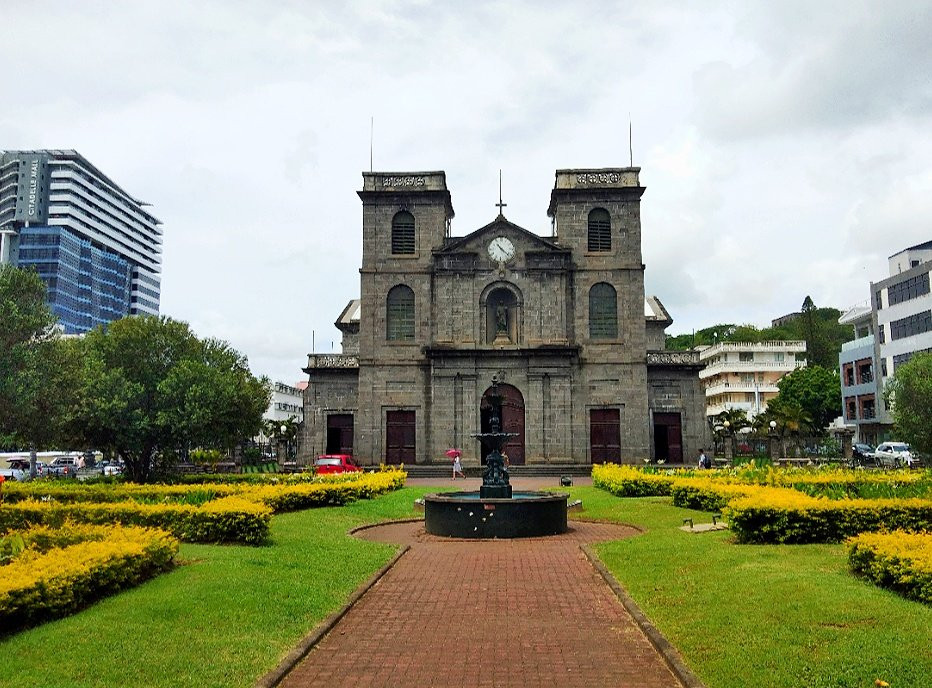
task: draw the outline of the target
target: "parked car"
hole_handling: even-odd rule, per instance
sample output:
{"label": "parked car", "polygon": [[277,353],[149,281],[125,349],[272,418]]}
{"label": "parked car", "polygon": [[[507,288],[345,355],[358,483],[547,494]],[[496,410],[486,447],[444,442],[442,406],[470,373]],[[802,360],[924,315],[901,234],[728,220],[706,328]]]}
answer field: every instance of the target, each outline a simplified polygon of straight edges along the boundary
{"label": "parked car", "polygon": [[886,468],[895,468],[906,464],[905,456],[908,451],[911,458],[911,452],[909,444],[902,442],[884,442],[877,446],[873,454],[874,459],[879,466]]}
{"label": "parked car", "polygon": [[49,477],[76,477],[77,471],[77,461],[73,457],[65,456],[59,456],[51,460],[46,467],[46,472]]}
{"label": "parked car", "polygon": [[[8,468],[0,469],[0,474],[7,479],[21,481],[28,479],[30,474],[30,464],[28,459],[13,459],[8,462]],[[36,461],[36,473],[37,477],[41,477],[46,474],[46,467],[44,463]]]}
{"label": "parked car", "polygon": [[858,466],[871,465],[875,462],[874,457],[874,453],[875,449],[872,445],[864,443],[854,443],[852,446],[852,466]]}
{"label": "parked car", "polygon": [[353,460],[351,455],[343,454],[337,454],[333,455],[319,455],[313,464],[317,474],[332,474],[361,471],[361,469]]}

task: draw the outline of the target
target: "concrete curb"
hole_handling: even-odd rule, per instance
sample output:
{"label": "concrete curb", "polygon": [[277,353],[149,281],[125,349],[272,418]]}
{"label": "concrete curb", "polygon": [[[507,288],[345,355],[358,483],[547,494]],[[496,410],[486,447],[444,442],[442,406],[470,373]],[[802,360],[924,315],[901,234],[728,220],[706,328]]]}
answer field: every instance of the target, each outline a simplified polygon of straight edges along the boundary
{"label": "concrete curb", "polygon": [[580,547],[591,563],[619,599],[623,606],[631,615],[651,643],[660,654],[672,672],[685,688],[705,688],[704,684],[688,669],[674,646],[659,632],[598,557],[588,544],[581,544]]}
{"label": "concrete curb", "polygon": [[[343,607],[329,616],[317,626],[295,646],[275,668],[263,676],[254,684],[255,688],[275,688],[285,677],[344,616],[359,600],[366,593],[387,573],[410,548],[410,545],[404,545],[393,558],[362,585],[354,591]],[[363,526],[349,531],[353,533],[371,526]]]}

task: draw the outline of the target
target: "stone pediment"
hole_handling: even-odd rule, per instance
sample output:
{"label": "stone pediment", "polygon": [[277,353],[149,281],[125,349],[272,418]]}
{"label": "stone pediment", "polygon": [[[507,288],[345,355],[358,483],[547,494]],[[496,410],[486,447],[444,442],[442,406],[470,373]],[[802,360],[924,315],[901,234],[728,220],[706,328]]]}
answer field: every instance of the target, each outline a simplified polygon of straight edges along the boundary
{"label": "stone pediment", "polygon": [[506,238],[505,247],[513,247],[513,256],[503,261],[516,269],[541,267],[556,269],[567,267],[570,263],[571,251],[552,241],[544,238],[509,221],[504,216],[500,216],[492,222],[463,237],[452,239],[441,249],[434,251],[435,266],[441,269],[464,270],[487,269],[497,267],[500,262],[489,254],[489,244],[500,237]]}

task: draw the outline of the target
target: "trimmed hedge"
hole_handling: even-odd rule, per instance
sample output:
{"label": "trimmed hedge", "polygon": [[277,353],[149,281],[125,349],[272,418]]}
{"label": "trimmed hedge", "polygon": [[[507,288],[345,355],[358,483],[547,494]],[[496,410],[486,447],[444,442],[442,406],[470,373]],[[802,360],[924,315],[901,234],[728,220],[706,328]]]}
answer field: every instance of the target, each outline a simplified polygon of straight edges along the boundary
{"label": "trimmed hedge", "polygon": [[272,510],[264,504],[234,496],[211,501],[200,507],[176,504],[139,504],[131,501],[100,504],[82,503],[65,504],[31,500],[3,505],[0,509],[0,532],[42,524],[58,527],[68,520],[96,524],[119,524],[163,528],[185,542],[263,544],[268,538]]}
{"label": "trimmed hedge", "polygon": [[849,565],[853,572],[869,579],[878,585],[891,589],[909,598],[932,605],[932,533],[912,533],[897,531],[889,533],[865,533],[849,540]]}
{"label": "trimmed hedge", "polygon": [[637,468],[631,466],[612,464],[593,465],[592,472],[593,485],[620,497],[669,496],[671,492],[671,487],[676,479],[670,474],[647,473]]}
{"label": "trimmed hedge", "polygon": [[932,530],[932,500],[913,499],[885,500],[831,500],[811,497],[798,492],[773,488],[759,488],[755,495],[734,499],[725,507],[724,514],[739,542],[764,544],[787,543],[834,543],[859,533],[888,529],[901,529],[911,531]]}
{"label": "trimmed hedge", "polygon": [[[178,542],[164,531],[145,528],[112,526],[92,528],[66,526],[54,533],[42,527],[6,536],[18,535],[28,548],[14,557],[11,562],[0,566],[0,628],[10,632],[50,619],[67,615],[102,597],[138,583],[172,567],[174,555],[178,552]],[[62,542],[63,546],[50,546],[56,541]]]}
{"label": "trimmed hedge", "polygon": [[236,496],[266,504],[276,512],[294,510],[319,506],[340,505],[356,499],[367,499],[404,486],[406,475],[403,471],[388,471],[321,476],[313,480],[253,483],[172,485],[150,484],[143,485],[130,483],[84,485],[80,483],[63,484],[56,482],[15,483],[4,497],[11,503],[39,499],[68,503],[107,503],[134,502],[200,506],[221,498]]}

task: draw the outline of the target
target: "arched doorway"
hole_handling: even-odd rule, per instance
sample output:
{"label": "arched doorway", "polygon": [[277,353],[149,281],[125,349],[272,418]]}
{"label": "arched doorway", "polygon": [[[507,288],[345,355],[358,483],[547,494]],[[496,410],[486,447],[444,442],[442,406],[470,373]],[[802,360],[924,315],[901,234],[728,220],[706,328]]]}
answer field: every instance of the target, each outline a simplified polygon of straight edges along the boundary
{"label": "arched doorway", "polygon": [[[523,395],[517,388],[506,384],[500,384],[498,388],[499,392],[502,396],[502,428],[504,432],[516,433],[515,437],[510,438],[503,448],[503,452],[508,455],[510,465],[523,465],[525,461],[525,411]],[[481,418],[481,432],[491,432],[490,421],[491,407],[487,397],[493,388],[490,387],[484,392],[480,406]],[[491,449],[483,444],[481,462],[485,464],[485,457]]]}

